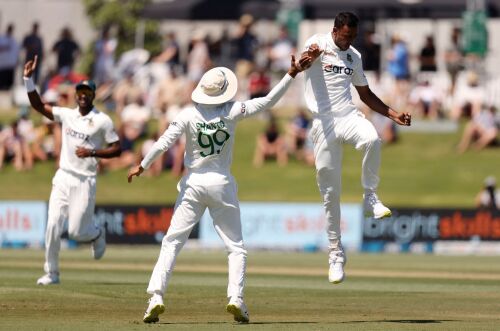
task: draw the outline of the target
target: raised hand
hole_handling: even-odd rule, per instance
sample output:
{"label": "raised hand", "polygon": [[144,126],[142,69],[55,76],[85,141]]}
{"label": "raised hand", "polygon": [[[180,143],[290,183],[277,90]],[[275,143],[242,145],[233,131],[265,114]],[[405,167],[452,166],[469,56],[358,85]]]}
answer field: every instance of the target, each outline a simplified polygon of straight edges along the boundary
{"label": "raised hand", "polygon": [[37,60],[38,56],[36,55],[35,55],[33,60],[30,60],[25,64],[23,73],[24,77],[31,77],[37,66]]}
{"label": "raised hand", "polygon": [[323,51],[324,50],[321,50],[317,44],[314,44],[310,45],[307,51],[307,53],[311,58],[313,63],[319,56],[320,56]]}

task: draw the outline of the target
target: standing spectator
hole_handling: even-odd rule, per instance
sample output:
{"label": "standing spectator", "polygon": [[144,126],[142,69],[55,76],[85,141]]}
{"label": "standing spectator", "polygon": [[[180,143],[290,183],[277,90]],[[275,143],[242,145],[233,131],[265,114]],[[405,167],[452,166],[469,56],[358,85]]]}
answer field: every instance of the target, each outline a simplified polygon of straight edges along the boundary
{"label": "standing spectator", "polygon": [[459,28],[454,28],[452,32],[451,39],[451,44],[445,53],[445,57],[446,69],[450,77],[451,84],[450,87],[450,94],[453,95],[455,91],[455,88],[458,74],[463,68],[463,52],[460,43],[460,38],[461,32]]}
{"label": "standing spectator", "polygon": [[94,50],[95,56],[94,79],[98,85],[101,85],[109,82],[113,77],[113,73],[115,58],[114,60],[115,53],[118,43],[117,38],[110,38],[110,31],[108,27],[103,29],[101,38],[96,42]]}
{"label": "standing spectator", "polygon": [[251,31],[254,20],[252,16],[247,13],[240,18],[237,36],[234,41],[236,45],[236,69],[235,67],[236,74],[242,86],[245,86],[248,75],[252,72],[255,58],[256,51],[258,47],[258,41],[256,36]]}
{"label": "standing spectator", "polygon": [[203,74],[211,65],[208,49],[207,43],[205,41],[205,32],[201,30],[196,30],[192,36],[192,47],[188,54],[187,63],[187,74],[188,78],[191,83],[191,91],[195,87],[197,83],[200,79]]}
{"label": "standing spectator", "polygon": [[425,118],[429,118],[435,120],[440,117],[440,108],[443,100],[443,96],[440,90],[436,86],[432,86],[427,79],[421,79],[418,84],[411,92],[409,96],[409,101],[416,111],[420,117]]}
{"label": "standing spectator", "polygon": [[363,48],[364,52],[363,56],[364,68],[367,71],[371,71],[380,72],[380,65],[381,57],[380,59],[381,48],[380,44],[377,40],[376,35],[373,31],[367,31],[365,34],[365,38]]}
{"label": "standing spectator", "polygon": [[180,69],[180,47],[176,37],[175,33],[171,31],[165,35],[165,42],[164,49],[161,54],[160,54],[153,59],[153,61],[158,62],[162,62],[166,64],[169,68],[171,72],[176,71]]}
{"label": "standing spectator", "polygon": [[36,85],[38,81],[40,76],[40,69],[42,65],[43,61],[44,54],[43,41],[41,37],[38,32],[39,30],[39,26],[38,22],[33,22],[32,29],[30,34],[26,35],[23,41],[22,46],[25,51],[25,63],[28,61],[33,59],[35,55],[37,55],[39,64],[33,74],[33,79]]}
{"label": "standing spectator", "polygon": [[420,61],[420,72],[433,72],[437,71],[436,58],[436,51],[433,36],[430,35],[426,37],[426,43],[421,50],[419,59]]}
{"label": "standing spectator", "polygon": [[288,70],[289,66],[289,55],[295,53],[295,49],[294,45],[292,41],[288,36],[288,32],[285,26],[281,26],[278,38],[274,42],[269,51],[269,57],[272,71],[277,77],[281,77]]}
{"label": "standing spectator", "polygon": [[388,71],[395,81],[395,89],[394,94],[396,98],[395,103],[400,106],[405,102],[408,91],[410,75],[409,66],[409,54],[406,43],[398,35],[394,35],[391,39],[391,48],[388,55]]}
{"label": "standing spectator", "polygon": [[18,61],[19,54],[20,50],[19,45],[13,36],[14,29],[14,25],[12,23],[7,26],[6,34],[0,37],[0,90],[10,90],[14,83],[15,75],[15,71]]}
{"label": "standing spectator", "polygon": [[57,57],[57,71],[60,72],[64,68],[70,71],[72,70],[76,59],[80,53],[80,47],[73,39],[71,31],[67,26],[61,32],[61,36],[59,40],[52,46],[52,51],[56,53]]}

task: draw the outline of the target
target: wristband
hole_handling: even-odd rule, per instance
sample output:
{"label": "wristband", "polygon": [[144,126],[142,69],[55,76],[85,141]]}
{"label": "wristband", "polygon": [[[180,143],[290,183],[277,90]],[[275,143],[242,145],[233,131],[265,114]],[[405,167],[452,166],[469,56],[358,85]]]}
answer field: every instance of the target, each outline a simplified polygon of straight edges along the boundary
{"label": "wristband", "polygon": [[25,86],[28,93],[35,91],[36,89],[34,82],[31,77],[23,77],[24,83]]}
{"label": "wristband", "polygon": [[92,149],[90,154],[91,154],[92,157],[95,157],[96,155],[96,150],[94,149]]}

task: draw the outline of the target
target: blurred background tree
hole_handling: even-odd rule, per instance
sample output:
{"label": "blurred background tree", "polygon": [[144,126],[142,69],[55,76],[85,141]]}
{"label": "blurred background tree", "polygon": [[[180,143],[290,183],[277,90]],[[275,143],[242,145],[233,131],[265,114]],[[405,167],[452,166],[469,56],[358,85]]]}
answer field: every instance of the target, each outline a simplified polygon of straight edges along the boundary
{"label": "blurred background tree", "polygon": [[[117,61],[121,54],[136,47],[135,42],[136,32],[141,23],[141,19],[140,15],[142,10],[152,0],[136,0],[132,1],[122,0],[84,0],[83,2],[88,16],[93,26],[96,30],[96,39],[85,47],[84,53],[81,60],[80,71],[90,75],[92,71],[95,56],[94,51],[95,42],[100,38],[104,29],[110,29],[111,36],[117,39],[118,43],[115,55]],[[149,51],[153,55],[158,54],[162,48],[162,40],[157,22],[150,20],[144,20],[144,43],[143,48]]]}

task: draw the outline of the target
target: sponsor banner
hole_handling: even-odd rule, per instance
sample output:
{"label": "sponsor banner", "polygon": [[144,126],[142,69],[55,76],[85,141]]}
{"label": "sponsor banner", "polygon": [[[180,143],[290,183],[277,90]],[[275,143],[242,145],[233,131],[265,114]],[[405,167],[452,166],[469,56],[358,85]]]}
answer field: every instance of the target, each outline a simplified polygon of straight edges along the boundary
{"label": "sponsor banner", "polygon": [[[321,203],[255,203],[245,202],[240,204],[243,238],[246,247],[297,249],[315,250],[327,248],[328,244],[326,229],[325,213]],[[360,204],[342,204],[341,209],[342,217],[341,224],[343,245],[349,249],[360,249],[362,234],[362,210]],[[223,247],[223,243],[214,229],[212,219],[207,211],[200,222],[200,243],[208,246]]]}
{"label": "sponsor banner", "polygon": [[[158,243],[162,241],[164,235],[169,228],[173,212],[173,206],[156,206],[154,205],[148,206],[97,205],[95,209],[95,221],[99,224],[105,224],[107,232],[106,239],[108,243],[125,244],[147,244]],[[198,227],[196,226],[191,233],[190,238],[198,238]]]}
{"label": "sponsor banner", "polygon": [[500,240],[500,212],[496,211],[467,209],[393,209],[393,217],[381,221],[368,218],[365,219],[363,229],[363,243],[378,242],[393,242],[404,244],[415,242],[431,242],[439,240],[452,240],[459,241],[475,239],[490,241],[495,241]]}
{"label": "sponsor banner", "polygon": [[43,201],[4,201],[0,203],[0,241],[2,246],[17,245],[41,245],[44,243],[45,231],[45,226],[47,215],[47,204]]}

